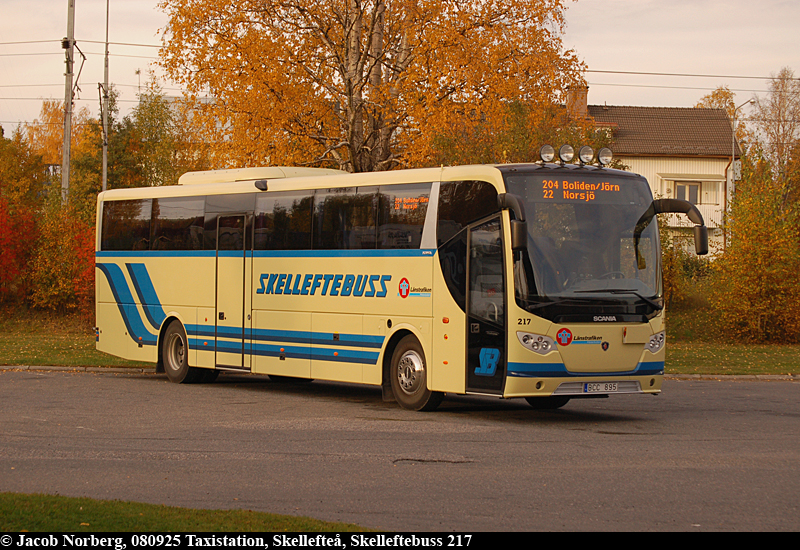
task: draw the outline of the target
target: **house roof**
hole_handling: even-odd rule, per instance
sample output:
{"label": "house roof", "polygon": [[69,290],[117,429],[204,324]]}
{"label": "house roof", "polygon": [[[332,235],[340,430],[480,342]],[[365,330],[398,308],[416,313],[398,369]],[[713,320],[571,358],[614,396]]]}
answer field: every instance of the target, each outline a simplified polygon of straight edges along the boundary
{"label": "house roof", "polygon": [[[724,109],[647,107],[588,105],[588,113],[599,127],[611,127],[614,131],[614,141],[612,149],[616,155],[647,156],[715,157],[725,157],[730,158],[732,150],[732,134],[731,123]],[[737,142],[735,152],[737,158],[740,153]]]}

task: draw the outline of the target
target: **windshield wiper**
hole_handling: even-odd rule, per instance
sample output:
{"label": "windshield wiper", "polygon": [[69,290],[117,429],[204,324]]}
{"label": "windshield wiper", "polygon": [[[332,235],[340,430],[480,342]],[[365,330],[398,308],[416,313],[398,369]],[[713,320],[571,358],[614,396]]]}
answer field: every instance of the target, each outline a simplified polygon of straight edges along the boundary
{"label": "windshield wiper", "polygon": [[653,300],[642,295],[634,289],[598,289],[594,290],[589,290],[575,291],[575,293],[599,293],[622,294],[630,294],[634,295],[647,303],[657,310],[662,310],[664,306],[658,303]]}
{"label": "windshield wiper", "polygon": [[593,303],[596,301],[589,298],[581,298],[559,298],[551,301],[543,302],[534,302],[533,300],[523,299],[527,304],[525,309],[530,312],[542,308],[549,306],[567,303],[578,303],[582,304]]}

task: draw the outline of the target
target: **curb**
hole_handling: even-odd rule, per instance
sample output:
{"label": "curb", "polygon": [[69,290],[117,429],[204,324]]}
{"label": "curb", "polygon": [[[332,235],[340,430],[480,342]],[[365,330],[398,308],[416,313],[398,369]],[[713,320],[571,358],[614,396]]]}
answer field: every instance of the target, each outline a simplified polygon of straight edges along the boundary
{"label": "curb", "polygon": [[[129,374],[156,374],[156,367],[100,367],[92,366],[88,367],[80,366],[71,367],[65,366],[39,366],[17,365],[0,365],[0,370],[48,371]],[[685,380],[689,381],[702,380],[731,381],[800,381],[800,374],[774,375],[725,375],[703,374],[667,374],[663,377],[668,380]]]}
{"label": "curb", "polygon": [[800,381],[800,374],[774,375],[721,375],[705,374],[701,375],[697,374],[675,374],[673,375],[665,375],[665,379],[676,380],[723,380],[730,381],[734,380],[747,381]]}
{"label": "curb", "polygon": [[150,368],[144,367],[101,367],[91,366],[87,367],[83,366],[40,366],[18,365],[0,365],[0,370],[44,371],[82,372],[103,373],[134,374],[138,374],[142,373],[149,374],[153,374],[157,372],[155,366]]}

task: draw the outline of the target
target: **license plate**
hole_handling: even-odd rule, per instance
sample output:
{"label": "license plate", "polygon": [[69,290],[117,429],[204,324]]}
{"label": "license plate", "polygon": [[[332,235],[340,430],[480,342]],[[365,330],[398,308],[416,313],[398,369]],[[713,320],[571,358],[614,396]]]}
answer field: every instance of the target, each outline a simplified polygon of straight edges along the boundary
{"label": "license plate", "polygon": [[618,391],[618,382],[593,382],[591,383],[584,383],[584,393],[605,393],[614,392]]}

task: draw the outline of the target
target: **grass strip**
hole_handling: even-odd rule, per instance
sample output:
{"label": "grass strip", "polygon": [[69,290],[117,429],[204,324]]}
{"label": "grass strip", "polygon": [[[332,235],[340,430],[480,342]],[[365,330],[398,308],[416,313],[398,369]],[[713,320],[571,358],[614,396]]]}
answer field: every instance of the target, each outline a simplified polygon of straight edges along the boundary
{"label": "grass strip", "polygon": [[130,361],[99,352],[95,348],[95,334],[88,322],[73,316],[63,316],[33,311],[4,311],[0,318],[0,364],[8,365],[57,366],[75,367],[79,366],[136,367],[142,368],[155,366],[150,363]]}
{"label": "grass strip", "polygon": [[[800,373],[800,345],[721,343],[719,338],[708,337],[713,320],[704,309],[695,311],[669,311],[667,319],[667,345],[666,374],[757,375],[783,375]],[[96,351],[94,333],[87,323],[74,317],[53,315],[32,311],[18,311],[0,315],[0,365],[128,367],[147,368],[155,364],[125,360]]]}
{"label": "grass strip", "polygon": [[702,374],[725,375],[787,375],[800,373],[800,346],[792,345],[724,344],[705,342],[682,342],[667,343],[665,374]]}
{"label": "grass strip", "polygon": [[339,532],[367,531],[366,529],[350,524],[320,521],[311,518],[280,515],[246,510],[200,510],[122,501],[109,501],[37,494],[0,493],[0,531],[7,532],[218,532]]}

